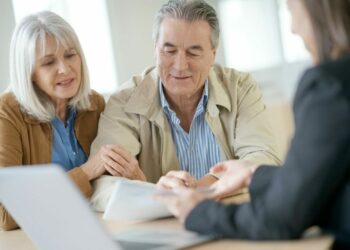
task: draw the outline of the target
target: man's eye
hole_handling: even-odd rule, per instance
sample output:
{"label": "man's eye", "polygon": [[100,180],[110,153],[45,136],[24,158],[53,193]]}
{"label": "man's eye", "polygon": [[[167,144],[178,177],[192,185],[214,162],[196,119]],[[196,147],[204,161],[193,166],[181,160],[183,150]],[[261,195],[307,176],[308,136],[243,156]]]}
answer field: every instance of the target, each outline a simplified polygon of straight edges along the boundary
{"label": "man's eye", "polygon": [[188,52],[188,55],[193,57],[197,57],[201,55],[200,54],[193,52]]}

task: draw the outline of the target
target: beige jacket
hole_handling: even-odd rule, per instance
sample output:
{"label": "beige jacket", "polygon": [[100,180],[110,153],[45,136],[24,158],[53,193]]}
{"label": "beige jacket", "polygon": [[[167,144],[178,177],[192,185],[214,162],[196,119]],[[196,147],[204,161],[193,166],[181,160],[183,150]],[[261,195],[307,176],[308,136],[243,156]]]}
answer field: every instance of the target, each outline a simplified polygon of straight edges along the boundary
{"label": "beige jacket", "polygon": [[[0,96],[0,168],[3,167],[21,165],[42,164],[51,162],[52,132],[50,123],[43,123],[27,115],[22,111],[20,106],[15,97],[12,93],[7,93]],[[84,111],[78,111],[74,126],[76,136],[79,143],[86,154],[89,155],[90,151],[90,146],[97,132],[98,119],[105,106],[104,98],[95,92],[91,96],[91,109]],[[68,173],[84,195],[90,197],[92,193],[92,187],[87,177],[80,167],[77,167],[68,172]],[[16,228],[17,224],[2,205],[0,205],[0,229],[7,230]]]}
{"label": "beige jacket", "polygon": [[[98,134],[91,147],[92,154],[96,153],[101,146],[107,144],[120,144],[137,157],[141,168],[146,176],[147,180],[151,182],[157,182],[160,177],[169,171],[181,169],[176,154],[176,150],[170,126],[161,106],[158,89],[159,78],[155,68],[151,68],[144,71],[142,75],[133,77],[115,94],[111,96],[99,121]],[[247,74],[242,73],[216,65],[210,70],[209,79],[209,97],[205,117],[221,149],[222,160],[233,159],[249,159],[258,163],[273,164],[280,164],[280,155],[275,138],[266,114],[266,109],[262,99],[262,94],[253,79]]]}

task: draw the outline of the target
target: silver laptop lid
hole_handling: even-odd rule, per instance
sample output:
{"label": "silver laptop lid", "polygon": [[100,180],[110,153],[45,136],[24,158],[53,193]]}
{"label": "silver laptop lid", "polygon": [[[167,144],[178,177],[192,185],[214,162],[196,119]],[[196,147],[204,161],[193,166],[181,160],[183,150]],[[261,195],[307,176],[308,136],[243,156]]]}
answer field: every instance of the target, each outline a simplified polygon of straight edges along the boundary
{"label": "silver laptop lid", "polygon": [[106,233],[94,214],[89,208],[87,202],[82,196],[74,184],[60,167],[50,164],[46,165],[25,167],[12,167],[0,169],[0,202],[4,205],[20,226],[24,230],[39,249],[61,250],[74,250],[103,249],[110,250],[119,249],[114,241]]}

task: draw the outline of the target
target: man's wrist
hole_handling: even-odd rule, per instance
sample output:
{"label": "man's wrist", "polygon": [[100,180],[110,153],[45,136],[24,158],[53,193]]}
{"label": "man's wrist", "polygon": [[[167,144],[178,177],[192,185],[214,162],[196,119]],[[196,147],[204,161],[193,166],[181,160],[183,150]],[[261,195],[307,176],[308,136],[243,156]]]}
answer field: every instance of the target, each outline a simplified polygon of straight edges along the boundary
{"label": "man's wrist", "polygon": [[218,179],[217,177],[211,174],[208,174],[204,176],[199,180],[198,179],[197,183],[196,187],[208,186],[216,182]]}

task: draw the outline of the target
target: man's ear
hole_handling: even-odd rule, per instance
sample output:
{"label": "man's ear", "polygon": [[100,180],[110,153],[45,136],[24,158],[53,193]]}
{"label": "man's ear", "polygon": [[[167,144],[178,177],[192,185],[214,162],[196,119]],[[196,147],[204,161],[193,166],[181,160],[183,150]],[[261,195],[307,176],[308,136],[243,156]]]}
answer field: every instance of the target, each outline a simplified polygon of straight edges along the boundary
{"label": "man's ear", "polygon": [[154,42],[154,52],[153,54],[155,61],[157,57],[157,52],[156,54],[157,50],[157,42]]}
{"label": "man's ear", "polygon": [[213,49],[212,51],[213,55],[213,58],[212,65],[214,65],[216,60],[217,49]]}
{"label": "man's ear", "polygon": [[214,59],[215,60],[217,52],[217,49],[213,49],[213,53]]}

